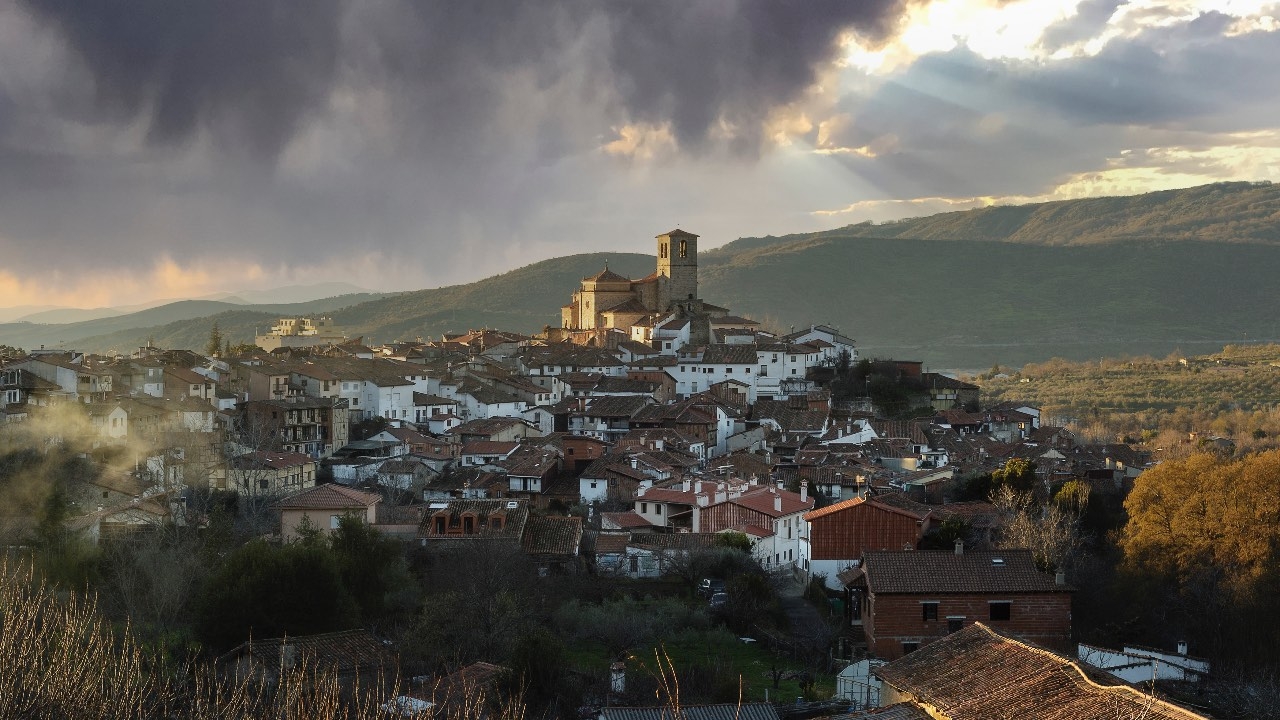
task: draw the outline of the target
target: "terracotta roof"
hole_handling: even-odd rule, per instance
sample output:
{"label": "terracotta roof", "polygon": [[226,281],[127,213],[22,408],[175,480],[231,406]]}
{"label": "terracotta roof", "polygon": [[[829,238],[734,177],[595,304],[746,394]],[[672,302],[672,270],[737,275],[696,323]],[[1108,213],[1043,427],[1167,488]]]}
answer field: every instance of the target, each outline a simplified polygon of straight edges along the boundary
{"label": "terracotta roof", "polygon": [[861,504],[866,501],[859,497],[854,497],[828,506],[811,511],[805,514],[804,519],[808,522],[836,513]]}
{"label": "terracotta roof", "polygon": [[673,503],[692,505],[696,504],[696,495],[693,491],[686,492],[681,490],[666,488],[650,488],[642,495],[637,495],[636,500],[652,502]]}
{"label": "terracotta roof", "polygon": [[516,442],[490,441],[474,441],[465,443],[461,450],[461,455],[501,455],[505,457],[515,451],[521,445]]}
{"label": "terracotta roof", "polygon": [[869,500],[884,507],[892,509],[911,516],[917,519],[922,519],[934,512],[934,507],[911,499],[901,492],[875,494]]}
{"label": "terracotta roof", "polygon": [[[772,488],[761,488],[738,497],[727,499],[728,503],[739,505],[776,518],[814,507],[815,501],[811,496],[802,502],[798,493]],[[776,510],[775,498],[782,498],[781,510]]]}
{"label": "terracotta roof", "polygon": [[576,556],[582,539],[583,529],[581,519],[577,517],[540,516],[530,516],[525,524],[521,541],[522,549],[526,554],[537,555]]}
{"label": "terracotta roof", "polygon": [[1070,586],[1056,584],[1054,576],[1036,570],[1031,550],[1012,549],[997,551],[966,551],[960,556],[951,551],[867,551],[862,558],[869,591],[879,594],[1029,593],[1059,593],[1072,591]]}
{"label": "terracotta roof", "polygon": [[606,522],[613,526],[623,529],[652,527],[652,524],[637,513],[633,512],[606,512],[601,514],[602,525]]}
{"label": "terracotta roof", "polygon": [[620,554],[624,552],[626,547],[630,540],[630,533],[607,532],[596,535],[594,546],[594,551],[596,555],[607,554]]}
{"label": "terracotta roof", "polygon": [[277,507],[281,509],[330,509],[365,508],[381,500],[380,495],[330,483],[314,487],[278,502]]}
{"label": "terracotta roof", "polygon": [[1012,717],[1028,720],[1106,720],[1131,717],[1152,719],[1193,720],[1207,717],[1161,700],[1096,670],[1087,670],[1077,662],[1035,646],[1003,636],[980,622],[940,639],[874,671],[884,682],[912,697],[915,702],[935,707],[940,714],[952,720],[971,720]]}
{"label": "terracotta roof", "polygon": [[630,283],[630,279],[613,272],[609,270],[607,267],[595,275],[584,278],[585,281],[604,282]]}

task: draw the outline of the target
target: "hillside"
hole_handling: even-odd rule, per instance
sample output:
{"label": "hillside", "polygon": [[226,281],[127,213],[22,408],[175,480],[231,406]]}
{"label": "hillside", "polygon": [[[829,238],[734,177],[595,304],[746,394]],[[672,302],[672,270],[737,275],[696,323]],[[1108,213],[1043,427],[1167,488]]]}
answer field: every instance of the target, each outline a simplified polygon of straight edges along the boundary
{"label": "hillside", "polygon": [[[853,237],[1019,243],[1038,245],[1083,245],[1125,241],[1184,241],[1280,244],[1280,185],[1265,183],[1223,183],[1131,196],[1091,198],[1014,206],[995,206],[878,224],[864,223],[806,237]],[[792,236],[786,238],[742,239],[721,249],[729,254],[799,238]]]}
{"label": "hillside", "polygon": [[[1074,359],[1132,354],[1206,353],[1226,344],[1280,338],[1270,304],[1280,251],[1280,186],[1235,183],[1121,198],[1105,198],[954,213],[884,225],[859,225],[816,234],[742,239],[700,255],[701,297],[780,329],[812,323],[832,323],[856,339],[867,356],[919,359],[933,368],[988,369],[992,364],[1019,365],[1058,356]],[[601,270],[607,258],[613,270],[635,278],[653,271],[652,254],[585,254],[545,261],[470,284],[403,293],[333,310],[335,320],[354,334],[379,343],[488,326],[532,333],[559,322],[559,311],[581,278]],[[247,341],[285,310],[260,306],[222,306],[216,316],[195,320],[195,315],[147,322],[143,313],[85,324],[97,330],[70,339],[61,325],[55,338],[84,349],[124,350],[152,337],[163,346],[201,348],[214,318],[233,342]],[[35,345],[8,339],[11,326],[0,326],[0,343]]]}
{"label": "hillside", "polygon": [[[0,343],[26,348],[49,347],[72,347],[85,350],[127,352],[145,343],[149,336],[154,335],[156,342],[165,347],[202,348],[214,317],[265,318],[268,326],[279,315],[331,312],[336,309],[383,296],[366,294],[334,297],[302,303],[247,306],[223,301],[185,300],[127,314],[72,323],[52,324],[17,322],[0,324]],[[252,321],[244,320],[250,323],[249,339],[252,334]],[[189,321],[208,320],[198,324]],[[162,338],[173,341],[166,345]],[[204,339],[191,340],[197,335]]]}

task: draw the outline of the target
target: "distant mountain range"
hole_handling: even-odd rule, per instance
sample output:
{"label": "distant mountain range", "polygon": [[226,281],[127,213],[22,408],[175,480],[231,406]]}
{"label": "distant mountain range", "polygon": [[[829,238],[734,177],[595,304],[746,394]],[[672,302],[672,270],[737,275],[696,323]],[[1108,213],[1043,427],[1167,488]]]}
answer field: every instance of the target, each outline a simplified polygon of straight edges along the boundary
{"label": "distant mountain range", "polygon": [[[1018,365],[1055,356],[1073,358],[1217,350],[1222,344],[1280,338],[1273,308],[1280,263],[1280,185],[1232,183],[1119,198],[1101,198],[958,212],[877,225],[861,224],[813,234],[742,239],[700,254],[701,297],[782,330],[812,323],[831,323],[859,341],[865,355],[923,360],[932,368],[986,368],[995,363]],[[233,342],[248,341],[280,315],[328,311],[352,335],[379,342],[424,337],[488,326],[529,333],[559,322],[559,310],[582,277],[598,272],[607,260],[612,271],[638,278],[653,271],[653,255],[596,253],[548,260],[470,284],[382,296],[349,296],[289,306],[178,303],[105,320],[57,326],[0,325],[0,344],[64,344],[87,350],[124,352],[151,338],[162,347],[202,348],[214,320]]]}
{"label": "distant mountain range", "polygon": [[[306,285],[296,285],[259,291],[249,290],[233,292],[223,292],[191,299],[196,300],[214,300],[237,305],[264,304],[285,304],[300,303],[342,295],[371,294],[372,291],[348,283],[330,282]],[[120,316],[181,301],[177,299],[163,299],[140,304],[113,307],[79,308],[56,306],[20,306],[0,309],[0,323],[25,322],[44,324],[66,324]]]}

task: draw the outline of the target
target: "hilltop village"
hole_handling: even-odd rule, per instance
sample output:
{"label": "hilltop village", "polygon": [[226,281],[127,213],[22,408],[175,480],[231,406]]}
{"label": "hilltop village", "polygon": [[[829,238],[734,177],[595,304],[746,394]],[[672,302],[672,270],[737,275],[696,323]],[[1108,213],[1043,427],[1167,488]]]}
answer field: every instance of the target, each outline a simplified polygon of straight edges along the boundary
{"label": "hilltop village", "polygon": [[[1064,708],[1060,717],[1117,717],[1115,707],[1138,707],[1145,717],[1201,717],[1128,685],[1160,671],[1167,680],[1192,684],[1209,669],[1186,650],[1107,649],[1073,645],[1072,598],[1089,580],[1049,553],[1008,542],[1018,509],[990,502],[999,485],[1051,497],[1066,485],[1121,498],[1150,459],[1125,444],[1090,445],[1046,421],[1038,407],[1012,401],[984,407],[978,386],[923,369],[919,361],[862,358],[850,331],[817,323],[780,333],[703,299],[698,294],[698,235],[676,229],[657,237],[655,272],[634,281],[605,268],[567,291],[559,325],[533,337],[492,329],[370,347],[324,318],[283,318],[253,346],[208,354],[143,346],[126,358],[39,349],[0,364],[0,420],[11,439],[25,432],[48,448],[75,448],[89,469],[63,485],[60,529],[94,545],[118,543],[167,527],[206,528],[218,507],[230,507],[245,534],[286,545],[336,533],[353,518],[414,553],[478,542],[520,553],[543,579],[591,578],[620,587],[676,579],[707,612],[727,612],[734,632],[764,643],[748,602],[752,589],[697,559],[717,548],[735,548],[780,591],[814,599],[832,630],[817,648],[848,716],[925,717],[927,707],[1035,704]],[[584,683],[603,717],[623,717],[614,706],[647,704],[627,684],[620,663],[607,683]],[[315,635],[313,650],[354,664],[379,627]],[[289,644],[256,635],[220,660],[249,666]],[[505,658],[477,652],[455,672],[484,679]],[[11,507],[3,528],[12,538],[36,531],[40,513],[14,514]],[[797,621],[766,638],[772,650],[796,646]],[[761,703],[752,717],[778,717],[775,707]],[[736,717],[717,706],[708,704],[705,717]]]}

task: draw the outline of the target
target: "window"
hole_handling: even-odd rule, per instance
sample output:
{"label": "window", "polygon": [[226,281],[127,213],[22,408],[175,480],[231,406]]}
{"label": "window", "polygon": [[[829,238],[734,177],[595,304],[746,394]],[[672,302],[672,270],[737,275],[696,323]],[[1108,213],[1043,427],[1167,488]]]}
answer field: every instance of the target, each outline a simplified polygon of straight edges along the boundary
{"label": "window", "polygon": [[639,557],[634,555],[629,557],[630,565],[630,572],[635,573],[639,571]]}
{"label": "window", "polygon": [[902,649],[904,655],[909,654],[917,650],[919,646],[919,642],[902,642]]}
{"label": "window", "polygon": [[594,480],[593,480],[591,481],[590,482],[590,488],[593,489],[597,489],[598,482]]}
{"label": "window", "polygon": [[665,259],[667,256],[667,243],[660,243],[660,257]]}
{"label": "window", "polygon": [[648,510],[648,506],[646,502],[642,502],[641,505],[641,514],[647,514]]}
{"label": "window", "polygon": [[921,602],[922,610],[922,620],[927,621],[936,621],[938,617],[939,602]]}
{"label": "window", "polygon": [[959,632],[963,627],[964,618],[956,617],[947,617],[948,630],[948,634]]}
{"label": "window", "polygon": [[445,534],[445,521],[443,517],[435,517],[435,530],[436,534]]}
{"label": "window", "polygon": [[687,244],[687,240],[681,238],[679,248],[679,256],[686,259],[688,250]]}
{"label": "window", "polygon": [[993,621],[1006,621],[1010,619],[1011,615],[1011,602],[1005,601],[989,602],[989,619]]}
{"label": "window", "polygon": [[335,530],[339,528],[341,519],[339,515],[331,515],[330,520],[330,529]]}

